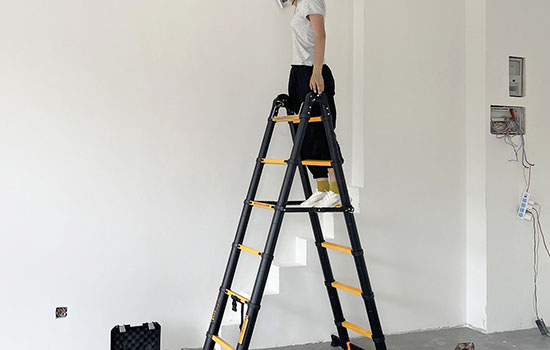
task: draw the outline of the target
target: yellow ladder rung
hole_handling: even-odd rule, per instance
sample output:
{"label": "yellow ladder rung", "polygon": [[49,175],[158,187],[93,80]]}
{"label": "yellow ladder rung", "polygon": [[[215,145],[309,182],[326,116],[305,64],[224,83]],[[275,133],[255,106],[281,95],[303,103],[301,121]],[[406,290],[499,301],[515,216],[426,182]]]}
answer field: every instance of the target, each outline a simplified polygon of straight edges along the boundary
{"label": "yellow ladder rung", "polygon": [[360,296],[362,295],[362,291],[359,289],[340,282],[336,282],[336,281],[332,283],[332,286],[335,288],[340,289],[353,294]]}
{"label": "yellow ladder rung", "polygon": [[297,115],[289,115],[287,116],[280,116],[274,117],[273,116],[272,121],[277,122],[296,122],[297,119],[299,123],[299,116]]}
{"label": "yellow ladder rung", "polygon": [[262,252],[246,246],[242,245],[238,245],[238,249],[248,252],[255,255],[261,256],[262,254]]}
{"label": "yellow ladder rung", "polygon": [[312,122],[321,122],[322,120],[320,116],[316,116],[318,117],[311,117],[309,120],[310,124]]}
{"label": "yellow ladder rung", "polygon": [[[316,166],[320,166],[331,167],[332,160],[303,160],[302,163],[303,165]],[[288,161],[287,159],[275,159],[263,158],[261,162],[265,164],[277,164],[286,165]]]}
{"label": "yellow ladder rung", "polygon": [[250,302],[248,301],[250,300],[228,289],[226,289],[226,294],[230,296],[234,296],[238,298],[241,302],[246,304],[246,303]]}
{"label": "yellow ladder rung", "polygon": [[263,158],[262,161],[262,163],[267,164],[281,164],[283,165],[287,164],[287,160],[285,159],[273,159]]}
{"label": "yellow ladder rung", "polygon": [[[300,121],[299,115],[290,115],[286,116],[273,117],[271,121],[278,122],[292,122],[296,124],[301,122]],[[321,116],[316,116],[318,117],[311,117],[308,122],[320,122],[322,121]]]}
{"label": "yellow ladder rung", "polygon": [[212,337],[212,341],[213,340],[223,348],[223,349],[228,350],[235,350],[234,348],[230,346],[227,342],[217,336],[213,335]]}
{"label": "yellow ladder rung", "polygon": [[324,242],[320,245],[325,248],[334,250],[350,254],[352,253],[352,248],[350,247],[345,246],[333,243],[328,242]]}
{"label": "yellow ladder rung", "polygon": [[275,205],[261,202],[251,201],[250,200],[250,205],[262,208],[269,209],[274,209],[275,207]]}
{"label": "yellow ladder rung", "polygon": [[328,160],[303,160],[302,163],[304,165],[316,166],[320,166],[331,167],[331,165],[332,161]]}
{"label": "yellow ladder rung", "polygon": [[372,338],[372,333],[371,331],[352,323],[347,321],[343,321],[345,322],[342,322],[342,326],[357,333],[361,334],[366,337],[371,338]]}

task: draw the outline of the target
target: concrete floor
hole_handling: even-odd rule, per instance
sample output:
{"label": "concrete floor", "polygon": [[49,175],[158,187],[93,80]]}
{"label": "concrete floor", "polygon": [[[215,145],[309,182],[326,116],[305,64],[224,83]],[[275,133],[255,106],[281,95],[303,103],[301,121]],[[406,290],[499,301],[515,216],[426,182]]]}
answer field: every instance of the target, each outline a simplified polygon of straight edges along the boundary
{"label": "concrete floor", "polygon": [[[506,350],[510,349],[519,350],[550,350],[550,338],[542,336],[537,329],[498,333],[489,335],[465,328],[455,328],[435,331],[431,331],[398,335],[391,335],[387,337],[388,350],[454,350],[457,343],[468,342],[474,342],[476,350]],[[278,350],[332,350],[336,348],[330,348],[330,343],[318,343],[313,344],[276,348]],[[373,342],[369,339],[363,338],[354,340],[355,344],[369,350],[374,350]]]}

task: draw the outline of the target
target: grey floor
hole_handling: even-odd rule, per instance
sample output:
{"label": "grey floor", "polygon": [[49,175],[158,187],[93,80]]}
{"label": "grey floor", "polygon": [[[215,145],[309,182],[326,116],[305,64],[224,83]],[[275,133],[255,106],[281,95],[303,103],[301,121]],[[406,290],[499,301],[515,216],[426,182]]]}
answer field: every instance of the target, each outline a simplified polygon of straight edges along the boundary
{"label": "grey floor", "polygon": [[[498,333],[489,335],[465,328],[443,329],[442,330],[396,335],[391,335],[387,337],[388,350],[454,350],[457,344],[463,342],[474,342],[476,350],[506,350],[510,349],[519,350],[550,350],[550,338],[542,336],[537,329]],[[330,348],[330,343],[318,343],[313,344],[276,348],[278,350],[331,350],[336,348]],[[374,348],[370,339],[354,339],[354,343],[368,350],[373,350]]]}

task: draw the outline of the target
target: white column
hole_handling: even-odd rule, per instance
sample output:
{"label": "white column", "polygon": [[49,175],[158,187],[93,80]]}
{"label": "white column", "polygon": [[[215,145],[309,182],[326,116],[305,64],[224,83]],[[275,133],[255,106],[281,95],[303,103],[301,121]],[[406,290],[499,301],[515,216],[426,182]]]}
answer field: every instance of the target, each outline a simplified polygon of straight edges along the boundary
{"label": "white column", "polygon": [[353,5],[353,70],[352,129],[352,138],[351,187],[364,187],[364,129],[363,129],[365,114],[365,102],[366,98],[365,93],[366,78],[365,61],[366,57],[365,32],[365,0],[354,0]]}
{"label": "white column", "polygon": [[486,0],[466,0],[465,5],[466,31],[465,35],[466,53],[466,143],[467,165],[466,173],[467,185],[467,206],[466,225],[467,229],[466,260],[466,292],[467,296],[466,311],[466,321],[469,326],[485,331],[487,330],[487,188],[486,178],[487,176],[486,147],[487,124],[486,66]]}

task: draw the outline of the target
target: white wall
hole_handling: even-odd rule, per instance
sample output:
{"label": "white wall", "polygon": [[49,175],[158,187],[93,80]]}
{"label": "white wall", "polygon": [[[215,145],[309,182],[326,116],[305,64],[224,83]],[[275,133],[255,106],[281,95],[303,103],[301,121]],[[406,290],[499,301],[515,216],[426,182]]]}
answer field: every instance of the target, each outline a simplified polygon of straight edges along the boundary
{"label": "white wall", "polygon": [[[550,12],[550,4],[544,1],[530,0],[520,3],[507,0],[488,0],[487,7],[487,106],[485,114],[488,121],[488,105],[493,104],[525,106],[527,115],[527,147],[530,160],[535,163],[531,192],[534,200],[543,205],[543,227],[547,222],[545,205],[550,201],[550,165],[547,154],[550,144],[547,136],[550,129],[550,122],[547,111],[548,89],[550,82],[550,50],[546,44],[550,38],[550,26],[545,15]],[[488,288],[488,331],[499,331],[534,327],[534,314],[532,305],[533,279],[532,264],[533,236],[531,223],[521,221],[515,218],[518,203],[524,188],[521,165],[507,161],[513,157],[511,148],[487,134],[487,220]],[[526,56],[526,97],[521,99],[508,97],[508,56]],[[550,287],[550,265],[547,258],[541,255],[539,290],[540,312],[542,318],[550,314],[550,304],[546,297]]]}
{"label": "white wall", "polygon": [[487,330],[487,217],[486,208],[487,204],[486,187],[486,143],[488,130],[485,109],[486,111],[486,32],[487,28],[486,0],[466,0],[465,60],[466,64],[466,146],[465,150],[467,159],[466,166],[466,201],[467,205],[466,216],[466,249],[465,254],[467,266],[466,277],[466,322],[470,327],[482,330]]}
{"label": "white wall", "polygon": [[362,210],[359,222],[365,233],[364,242],[383,324],[387,331],[396,332],[461,325],[465,323],[465,207],[465,122],[464,3],[450,0],[427,0],[411,2],[407,0],[385,1],[367,1],[366,39],[367,113],[365,121],[365,189],[361,192]]}
{"label": "white wall", "polygon": [[[286,89],[290,45],[288,23],[291,13],[278,11],[270,1],[197,2],[185,1],[51,1],[46,3],[22,1],[1,5],[0,24],[0,160],[4,168],[0,173],[0,262],[3,276],[0,309],[5,316],[0,323],[0,340],[8,348],[83,349],[107,348],[109,329],[115,324],[157,319],[163,326],[163,348],[201,347],[271,102],[275,94]],[[502,211],[513,212],[521,186],[519,170],[506,163],[510,150],[483,134],[488,161],[476,157],[475,169],[470,162],[475,154],[465,136],[480,123],[469,103],[477,95],[465,86],[473,79],[481,91],[484,81],[468,70],[484,54],[478,45],[472,59],[466,26],[465,2],[450,0],[370,0],[365,2],[366,96],[364,167],[354,167],[354,177],[364,169],[364,189],[360,190],[361,214],[357,216],[384,328],[391,333],[469,323],[483,327],[483,314],[473,315],[483,303],[484,293],[467,294],[476,267],[467,263],[466,248],[484,241],[483,215],[472,221],[470,215],[480,203],[465,193],[483,197],[474,186],[485,186],[476,176],[487,171],[489,180],[499,176],[499,182],[488,182],[487,241],[488,266],[489,330],[532,325],[527,310],[511,324],[497,323],[511,318],[506,308],[512,295],[521,296],[520,310],[529,309],[528,281],[500,295],[502,287],[510,287],[511,276],[528,279],[529,228],[501,215]],[[506,22],[497,19],[496,1],[489,1],[487,61],[496,64],[487,68],[488,103],[507,103],[504,82],[507,54],[527,55],[529,77],[528,128],[532,159],[543,159],[545,121],[542,108],[546,53],[538,43],[543,41],[544,21],[532,21],[547,9],[540,4],[528,13],[525,29],[515,42],[514,52],[499,39]],[[353,14],[352,2],[329,2],[328,61],[337,77],[338,129],[348,172],[352,165],[352,113],[360,102],[352,100],[357,53],[353,48]],[[284,324],[266,315],[259,324],[260,332],[274,326],[283,335],[279,343],[322,340],[296,334],[305,325]],[[302,306],[301,313],[328,305],[321,283],[311,287],[311,306]],[[535,171],[536,196],[543,202],[549,193],[543,182],[548,168],[541,163]],[[344,297],[351,321],[365,324],[363,308],[350,309],[358,300]],[[355,277],[351,266],[337,265],[334,274],[351,284]],[[55,321],[52,312],[57,305],[69,306],[69,318]],[[509,253],[519,246],[523,255],[502,265]],[[268,302],[287,311],[291,306],[284,299]],[[496,191],[504,184],[515,186],[516,194]],[[289,140],[285,129],[274,136],[277,143]],[[274,196],[273,186],[262,185],[261,194]],[[505,17],[513,14],[512,2],[504,1]],[[274,171],[263,184],[272,183],[281,174]],[[283,156],[286,147],[277,145],[273,155]],[[308,229],[306,220],[292,227]],[[482,235],[472,235],[471,227],[482,230]],[[282,239],[293,237],[287,228]],[[27,324],[36,332],[29,338]]]}
{"label": "white wall", "polygon": [[[110,329],[115,324],[158,320],[163,326],[163,348],[201,347],[218,289],[272,98],[286,89],[290,57],[289,11],[281,12],[269,1],[202,2],[198,1],[72,1],[57,0],[46,2],[2,2],[0,15],[0,160],[2,167],[0,174],[0,261],[2,276],[0,338],[4,348],[26,349],[38,346],[44,349],[107,349]],[[351,23],[345,24],[352,7],[330,4],[328,59],[338,80],[338,102],[343,121],[350,112],[351,80]],[[69,306],[69,318],[55,321],[54,306]],[[351,126],[342,121],[338,131],[346,141]],[[321,287],[311,308],[326,300]],[[263,186],[263,191],[274,197],[273,186]],[[265,319],[265,325],[276,324],[277,320]]]}

